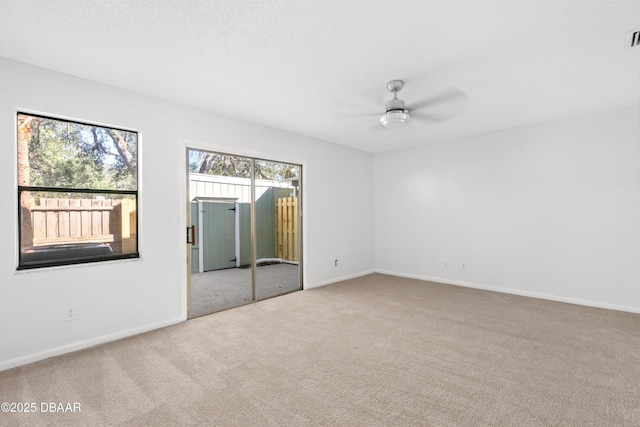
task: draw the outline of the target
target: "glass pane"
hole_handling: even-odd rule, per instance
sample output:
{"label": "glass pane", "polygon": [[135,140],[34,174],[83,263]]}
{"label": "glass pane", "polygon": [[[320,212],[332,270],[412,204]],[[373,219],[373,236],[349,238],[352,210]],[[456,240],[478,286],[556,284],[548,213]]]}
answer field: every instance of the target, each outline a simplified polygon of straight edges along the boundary
{"label": "glass pane", "polygon": [[122,194],[107,194],[37,191],[20,191],[20,235],[21,241],[20,266],[25,267],[83,262],[99,259],[137,256],[137,201],[135,196]]}
{"label": "glass pane", "polygon": [[133,132],[48,118],[19,113],[18,118],[18,181],[20,186],[90,189],[125,190],[133,191],[137,189],[137,157],[138,135]]}
{"label": "glass pane", "polygon": [[263,299],[300,289],[299,270],[299,234],[300,230],[299,221],[300,167],[296,165],[260,160],[255,160],[256,188],[255,192],[257,264],[256,277],[257,298]]}
{"label": "glass pane", "polygon": [[195,150],[189,150],[189,192],[191,211],[191,223],[196,229],[196,244],[191,246],[191,317],[207,314],[253,301],[251,235],[250,207],[251,203],[251,160],[243,157]]}

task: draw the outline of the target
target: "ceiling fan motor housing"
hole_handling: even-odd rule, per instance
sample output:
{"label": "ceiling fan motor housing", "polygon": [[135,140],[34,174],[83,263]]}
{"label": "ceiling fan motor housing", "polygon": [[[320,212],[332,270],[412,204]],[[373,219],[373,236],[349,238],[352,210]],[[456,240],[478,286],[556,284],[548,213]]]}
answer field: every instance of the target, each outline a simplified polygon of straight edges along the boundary
{"label": "ceiling fan motor housing", "polygon": [[393,99],[389,100],[386,104],[386,111],[389,112],[394,111],[405,112],[405,102],[402,100],[395,97]]}

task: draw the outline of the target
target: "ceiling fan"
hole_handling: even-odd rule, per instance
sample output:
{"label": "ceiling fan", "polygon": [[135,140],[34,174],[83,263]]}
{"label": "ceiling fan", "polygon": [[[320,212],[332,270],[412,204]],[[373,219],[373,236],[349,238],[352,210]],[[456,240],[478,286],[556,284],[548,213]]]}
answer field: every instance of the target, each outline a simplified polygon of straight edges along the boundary
{"label": "ceiling fan", "polygon": [[[398,94],[403,88],[405,84],[403,80],[392,80],[387,83],[387,89],[393,94],[393,98],[385,103],[385,111],[380,118],[380,124],[385,128],[391,129],[405,127],[414,119],[436,122],[446,121],[456,114],[460,113],[466,106],[468,99],[467,95],[462,91],[456,88],[450,87],[440,93],[436,96],[412,103],[411,105],[405,106],[405,101],[398,98]],[[432,112],[425,112],[417,111],[429,107]],[[438,108],[430,108],[434,106]]]}
{"label": "ceiling fan", "polygon": [[402,100],[397,98],[397,94],[404,86],[404,80],[392,80],[387,83],[387,89],[393,93],[393,99],[386,102],[386,111],[380,119],[380,124],[386,128],[394,128],[403,127],[409,124],[411,120],[409,109],[405,109],[405,102]]}

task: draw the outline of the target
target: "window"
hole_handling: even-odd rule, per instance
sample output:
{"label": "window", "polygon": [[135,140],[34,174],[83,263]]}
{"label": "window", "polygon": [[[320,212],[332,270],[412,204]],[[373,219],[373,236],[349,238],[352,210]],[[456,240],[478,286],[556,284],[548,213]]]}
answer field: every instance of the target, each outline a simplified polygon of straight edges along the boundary
{"label": "window", "polygon": [[138,136],[136,132],[23,113],[17,113],[19,253],[18,269],[23,269],[139,257],[137,234],[137,202]]}

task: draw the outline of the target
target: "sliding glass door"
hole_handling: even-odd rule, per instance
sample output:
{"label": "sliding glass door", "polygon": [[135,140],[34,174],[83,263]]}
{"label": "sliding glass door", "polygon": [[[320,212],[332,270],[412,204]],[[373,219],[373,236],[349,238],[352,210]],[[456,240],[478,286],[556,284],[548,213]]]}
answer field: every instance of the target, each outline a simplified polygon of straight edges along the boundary
{"label": "sliding glass door", "polygon": [[300,289],[299,246],[299,202],[300,166],[263,160],[255,160],[256,186],[255,216],[256,220],[256,246],[257,250],[256,263],[256,285],[258,298],[262,299]]}
{"label": "sliding glass door", "polygon": [[301,289],[300,249],[301,235],[300,195],[302,170],[300,165],[251,158],[230,154],[188,149],[189,178],[189,234],[192,240],[190,247],[190,292],[189,317],[195,317]]}

